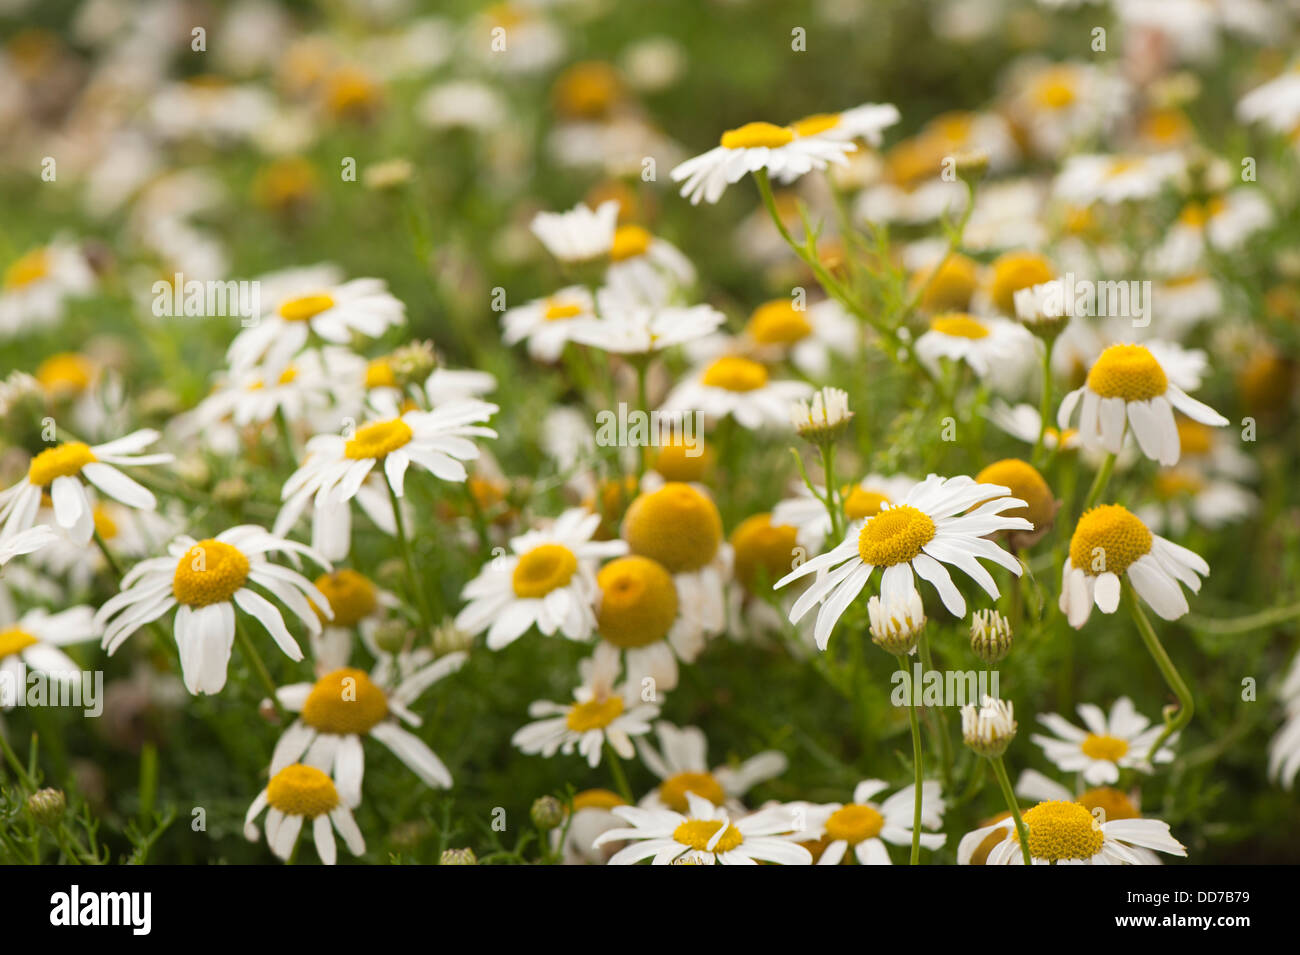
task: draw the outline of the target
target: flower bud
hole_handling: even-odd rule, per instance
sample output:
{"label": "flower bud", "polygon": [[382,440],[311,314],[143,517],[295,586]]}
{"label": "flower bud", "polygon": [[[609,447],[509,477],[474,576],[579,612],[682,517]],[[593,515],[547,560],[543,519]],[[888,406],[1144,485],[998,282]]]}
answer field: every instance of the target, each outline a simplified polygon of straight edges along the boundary
{"label": "flower bud", "polygon": [[887,604],[878,597],[872,596],[868,602],[869,627],[873,642],[883,650],[898,657],[910,653],[919,640],[927,621],[919,594],[913,588],[905,601]]}
{"label": "flower bud", "polygon": [[990,758],[1001,757],[1017,733],[1017,724],[1013,717],[1013,704],[985,695],[981,707],[971,703],[962,708],[962,731],[965,744],[979,755]]}
{"label": "flower bud", "polygon": [[556,828],[564,821],[564,805],[554,796],[546,795],[535,800],[530,809],[530,817],[535,825],[541,830],[550,830]]}
{"label": "flower bud", "polygon": [[52,828],[58,825],[62,818],[66,809],[66,796],[62,790],[51,788],[44,788],[33,793],[26,799],[26,807],[33,820],[38,824],[47,828]]}
{"label": "flower bud", "polygon": [[1013,634],[1008,620],[995,610],[985,609],[972,614],[970,631],[972,651],[983,661],[989,664],[997,663],[1007,656],[1013,642]]}
{"label": "flower bud", "polygon": [[473,850],[469,848],[462,849],[448,849],[443,851],[440,857],[439,865],[478,865],[477,857]]}

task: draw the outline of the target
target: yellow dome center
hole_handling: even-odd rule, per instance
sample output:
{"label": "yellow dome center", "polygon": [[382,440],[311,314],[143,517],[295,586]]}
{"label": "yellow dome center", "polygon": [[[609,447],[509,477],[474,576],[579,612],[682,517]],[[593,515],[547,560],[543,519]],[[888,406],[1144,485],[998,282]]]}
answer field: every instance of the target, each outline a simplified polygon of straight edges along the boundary
{"label": "yellow dome center", "polygon": [[524,599],[541,597],[568,584],[578,569],[578,560],[571,550],[559,544],[543,544],[521,555],[512,575],[512,587],[516,596]]}
{"label": "yellow dome center", "polygon": [[576,794],[572,801],[572,807],[574,811],[585,809],[600,809],[607,810],[627,804],[623,798],[610,790],[597,788],[583,791]]}
{"label": "yellow dome center", "polygon": [[724,824],[721,820],[690,820],[677,826],[673,833],[674,840],[697,851],[710,851],[717,853],[724,853],[737,848],[744,842],[743,836],[738,829],[728,824],[727,828],[718,839],[711,850],[707,848]]}
{"label": "yellow dome center", "polygon": [[609,257],[614,261],[622,261],[647,254],[654,237],[643,227],[633,224],[629,224],[618,227],[615,233]]}
{"label": "yellow dome center", "polygon": [[1003,516],[1026,518],[1037,530],[1053,522],[1055,510],[1055,501],[1050,488],[1039,472],[1031,465],[1019,459],[1005,459],[987,466],[976,475],[976,482],[1007,486],[1011,496],[1027,501],[1027,506],[1001,512]]}
{"label": "yellow dome center", "polygon": [[764,366],[752,360],[738,356],[725,356],[718,359],[705,370],[702,379],[703,385],[735,392],[749,392],[764,387],[768,380],[768,373]]}
{"label": "yellow dome center", "polygon": [[364,735],[388,716],[387,696],[363,670],[346,667],[334,671],[320,678],[313,687],[302,708],[301,717],[304,723],[322,733],[337,735]]}
{"label": "yellow dome center", "polygon": [[1120,397],[1127,401],[1144,401],[1164,394],[1169,383],[1166,374],[1149,350],[1142,345],[1130,344],[1115,344],[1105,349],[1090,370],[1087,379],[1087,387],[1102,398]]}
{"label": "yellow dome center", "polygon": [[930,278],[933,270],[926,270],[918,274],[914,281],[919,288],[929,282],[921,302],[922,307],[930,311],[963,311],[967,309],[978,283],[978,271],[976,263],[964,255],[953,255],[948,258]]}
{"label": "yellow dome center", "polygon": [[97,458],[88,446],[81,442],[69,442],[42,451],[31,460],[29,467],[28,480],[33,486],[48,487],[56,478],[77,475],[85,465],[96,462]]}
{"label": "yellow dome center", "polygon": [[723,133],[720,142],[724,148],[735,150],[753,148],[776,148],[789,144],[794,138],[794,130],[765,122],[752,122]]}
{"label": "yellow dome center", "polygon": [[353,460],[370,459],[381,459],[409,443],[413,437],[413,432],[410,426],[400,418],[366,424],[357,430],[353,438],[346,443],[344,452],[346,457]]}
{"label": "yellow dome center", "polygon": [[696,570],[709,564],[716,555],[722,539],[722,522],[717,508],[712,500],[689,484],[671,481],[656,491],[639,495],[629,508],[624,521],[623,534],[633,553],[656,560],[672,574]]}
{"label": "yellow dome center", "polygon": [[792,124],[790,128],[800,137],[811,137],[838,127],[841,121],[841,116],[837,113],[824,113],[811,115]]}
{"label": "yellow dome center", "polygon": [[735,553],[734,568],[736,578],[750,591],[754,593],[761,583],[769,587],[793,569],[797,545],[796,541],[797,529],[789,525],[772,525],[770,513],[763,513],[746,518],[733,532],[730,539]]}
{"label": "yellow dome center", "polygon": [[1000,311],[1007,315],[1014,315],[1014,296],[1016,291],[1051,281],[1055,276],[1052,266],[1043,256],[1036,253],[1023,251],[1004,254],[994,262],[990,294]]}
{"label": "yellow dome center", "polygon": [[3,287],[8,290],[18,290],[46,278],[50,273],[51,266],[49,253],[45,248],[39,248],[25,254],[10,264],[6,269],[3,276]]}
{"label": "yellow dome center", "polygon": [[80,394],[88,388],[94,375],[94,366],[89,360],[75,353],[60,353],[47,358],[38,367],[35,374],[36,379],[47,393],[57,397],[70,394]]}
{"label": "yellow dome center", "polygon": [[676,812],[687,812],[688,806],[687,793],[692,793],[707,800],[715,806],[722,805],[726,799],[725,791],[716,778],[709,772],[689,771],[676,774],[663,781],[659,787],[658,794],[662,802]]}
{"label": "yellow dome center", "polygon": [[110,541],[117,537],[119,530],[117,523],[103,504],[95,504],[92,517],[95,531],[103,540]]}
{"label": "yellow dome center", "polygon": [[1213,445],[1213,433],[1210,427],[1179,415],[1176,423],[1182,455],[1206,455],[1211,452]]}
{"label": "yellow dome center", "polygon": [[842,494],[844,498],[844,512],[851,522],[874,516],[879,513],[883,505],[892,503],[888,496],[882,493],[865,488],[860,485],[855,485],[850,488],[843,489]]}
{"label": "yellow dome center", "polygon": [[747,332],[752,339],[760,344],[781,345],[791,345],[809,336],[814,331],[804,311],[796,309],[789,299],[776,299],[759,306],[752,315],[747,326]]}
{"label": "yellow dome center", "polygon": [[250,566],[248,558],[234,546],[212,539],[204,539],[191,546],[179,559],[173,580],[173,595],[178,602],[196,608],[227,601],[246,583]]}
{"label": "yellow dome center", "polygon": [[0,659],[16,654],[38,642],[37,638],[26,631],[16,627],[0,630]]}
{"label": "yellow dome center", "polygon": [[884,818],[880,812],[871,806],[856,804],[849,804],[843,806],[832,814],[825,825],[826,836],[833,841],[843,840],[854,845],[875,837],[880,833],[884,825]]}
{"label": "yellow dome center", "polygon": [[285,321],[307,321],[319,314],[335,306],[335,301],[330,295],[323,293],[317,293],[294,298],[283,302],[279,307],[279,314]]}
{"label": "yellow dome center", "polygon": [[659,449],[654,461],[654,470],[667,480],[673,482],[690,482],[701,481],[707,473],[712,460],[712,455],[698,435],[689,455],[687,445],[680,441],[666,443]]}
{"label": "yellow dome center", "polygon": [[1023,814],[1023,820],[1028,830],[1028,848],[1032,857],[1053,862],[1064,860],[1086,860],[1096,855],[1101,850],[1104,839],[1101,829],[1088,810],[1078,803],[1061,801],[1042,802]]}
{"label": "yellow dome center", "polygon": [[1076,101],[1075,79],[1071,72],[1057,69],[1049,71],[1038,80],[1034,92],[1034,98],[1040,106],[1050,110],[1061,110],[1067,108]]}
{"label": "yellow dome center", "polygon": [[367,366],[364,383],[365,388],[369,389],[380,388],[392,388],[397,386],[396,378],[390,361],[385,358],[378,358],[369,362]]}
{"label": "yellow dome center", "polygon": [[341,569],[321,576],[314,581],[316,586],[326,598],[333,614],[332,625],[340,627],[352,627],[374,612],[379,604],[375,585],[366,577],[353,569]]}
{"label": "yellow dome center", "polygon": [[1128,741],[1109,735],[1089,734],[1081,744],[1080,748],[1084,754],[1093,759],[1115,762],[1121,758],[1127,753],[1129,746]]}
{"label": "yellow dome center", "polygon": [[859,534],[858,549],[863,561],[873,566],[886,567],[910,561],[921,553],[923,546],[934,538],[936,531],[935,524],[929,516],[912,506],[903,505],[882,510],[864,524]]}
{"label": "yellow dome center", "polygon": [[647,558],[633,555],[616,559],[605,565],[596,576],[601,595],[596,610],[598,629],[603,638],[618,647],[628,649],[644,646],[664,639],[677,617],[678,599],[674,583],[668,571],[658,563]]}
{"label": "yellow dome center", "polygon": [[930,323],[931,330],[948,336],[976,340],[986,338],[990,333],[986,325],[971,315],[963,313],[951,313],[933,318]]}
{"label": "yellow dome center", "polygon": [[566,726],[575,733],[584,733],[591,730],[602,729],[611,724],[624,711],[624,703],[620,696],[612,695],[604,699],[595,699],[577,704],[571,709],[566,718]]}
{"label": "yellow dome center", "polygon": [[1080,518],[1070,544],[1070,558],[1073,566],[1093,575],[1109,571],[1118,575],[1123,573],[1133,562],[1150,552],[1153,536],[1143,522],[1120,504],[1098,506],[1084,513]]}
{"label": "yellow dome center", "polygon": [[270,806],[285,814],[312,819],[329,813],[339,805],[339,796],[331,779],[319,769],[301,764],[293,764],[284,768],[271,779],[267,788],[267,799]]}
{"label": "yellow dome center", "polygon": [[1103,820],[1114,820],[1138,818],[1140,814],[1136,807],[1127,795],[1121,791],[1112,787],[1101,787],[1083,792],[1078,801],[1091,813],[1099,807],[1103,813]]}
{"label": "yellow dome center", "polygon": [[550,322],[570,319],[582,314],[583,310],[581,306],[575,303],[560,302],[549,300],[544,315],[544,320]]}

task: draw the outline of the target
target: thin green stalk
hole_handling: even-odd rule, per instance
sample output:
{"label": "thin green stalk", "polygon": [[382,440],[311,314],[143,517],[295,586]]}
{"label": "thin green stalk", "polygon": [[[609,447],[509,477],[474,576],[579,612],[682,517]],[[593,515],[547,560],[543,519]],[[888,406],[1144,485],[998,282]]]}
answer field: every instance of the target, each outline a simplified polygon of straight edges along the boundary
{"label": "thin green stalk", "polygon": [[432,634],[431,616],[427,605],[423,589],[419,584],[415,569],[413,556],[402,513],[401,502],[391,484],[385,481],[392,506],[398,538],[407,577],[407,584],[420,616],[421,622],[426,634]]}
{"label": "thin green stalk", "polygon": [[248,635],[244,624],[237,613],[235,635],[241,651],[268,693],[277,713],[282,720],[287,719],[287,713],[278,699],[276,686],[262,657],[251,639]]}
{"label": "thin green stalk", "polygon": [[1032,865],[1028,844],[1028,833],[1020,812],[1019,806],[1001,756],[989,757],[993,767],[1005,800],[1014,820],[1021,848],[1024,864],[1028,866]]}
{"label": "thin green stalk", "polygon": [[834,457],[835,451],[833,443],[826,441],[821,444],[821,450],[826,492],[825,504],[831,521],[833,537],[836,541],[842,540],[844,533],[844,517],[842,509],[836,502],[837,491],[834,470]]}
{"label": "thin green stalk", "polygon": [[1194,715],[1194,701],[1191,693],[1164,648],[1140,605],[1136,591],[1127,582],[1125,588],[1131,613],[1146,646],[1170,688],[1178,699],[1177,715],[1170,714],[1171,707],[1164,707],[1165,728],[1153,744],[1147,756],[1147,761],[1152,763],[1160,748],[1171,735],[1188,725]]}
{"label": "thin green stalk", "polygon": [[1085,512],[1097,504],[1109,481],[1116,459],[1116,454],[1108,452],[1092,483],[1080,513]]}
{"label": "thin green stalk", "polygon": [[630,805],[636,804],[619,756],[608,743],[606,743],[607,759],[611,769],[611,773],[614,778],[615,787],[618,792]]}
{"label": "thin green stalk", "polygon": [[[938,715],[938,726],[935,732],[938,742],[945,790],[950,792],[952,788],[954,758],[949,735],[949,723],[947,711],[944,707],[937,707]],[[923,633],[918,645],[924,671],[928,672],[934,670],[928,633]]]}
{"label": "thin green stalk", "polygon": [[[914,806],[912,840],[909,865],[919,865],[920,840],[922,821],[922,810],[923,772],[921,738],[918,715],[910,693],[908,706],[913,746],[914,774]],[[908,669],[908,663],[904,654],[896,657],[899,666],[905,673]]]}
{"label": "thin green stalk", "polygon": [[1042,362],[1041,366],[1042,374],[1042,380],[1039,411],[1040,415],[1040,429],[1031,456],[1031,460],[1037,467],[1043,446],[1048,425],[1048,417],[1051,403],[1052,381],[1051,361],[1052,341],[1044,340]]}

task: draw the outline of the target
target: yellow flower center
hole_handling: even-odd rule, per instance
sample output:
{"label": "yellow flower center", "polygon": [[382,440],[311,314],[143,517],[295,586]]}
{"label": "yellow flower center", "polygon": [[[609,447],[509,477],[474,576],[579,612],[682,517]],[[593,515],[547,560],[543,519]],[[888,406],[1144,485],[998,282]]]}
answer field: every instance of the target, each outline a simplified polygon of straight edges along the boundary
{"label": "yellow flower center", "polygon": [[357,430],[353,438],[345,444],[345,456],[350,459],[357,460],[372,458],[381,459],[409,443],[413,437],[413,432],[410,426],[399,418],[367,424]]}
{"label": "yellow flower center", "polygon": [[981,322],[969,314],[961,313],[951,313],[931,319],[930,328],[934,331],[949,336],[976,340],[985,338],[990,334],[988,328]]}
{"label": "yellow flower center", "polygon": [[837,113],[825,113],[812,115],[791,124],[791,128],[798,137],[811,137],[835,128],[841,123],[841,116]]}
{"label": "yellow flower center", "polygon": [[688,771],[676,774],[663,781],[659,787],[658,794],[662,802],[676,812],[686,812],[688,808],[687,792],[692,793],[711,802],[715,806],[722,805],[726,799],[725,791],[716,778],[709,772]]}
{"label": "yellow flower center", "polygon": [[313,687],[302,708],[301,717],[304,723],[322,733],[337,735],[364,735],[388,716],[387,696],[362,670],[346,667],[334,671],[320,678]]}
{"label": "yellow flower center", "polygon": [[605,640],[621,648],[630,649],[647,645],[663,639],[671,628],[677,616],[678,598],[672,577],[659,563],[645,557],[632,555],[616,559],[605,565],[596,576],[600,594],[596,613],[599,632]]}
{"label": "yellow flower center", "polygon": [[705,370],[702,379],[704,385],[736,392],[749,392],[761,388],[767,384],[769,374],[764,366],[752,360],[737,356],[724,356],[716,361]]}
{"label": "yellow flower center", "polygon": [[967,309],[978,283],[978,268],[974,260],[962,255],[953,255],[939,267],[937,273],[930,269],[918,273],[914,281],[917,289],[929,284],[920,303],[928,311],[963,311]]}
{"label": "yellow flower center", "polygon": [[[690,820],[677,826],[673,833],[674,840],[697,851],[711,851],[707,848],[724,823],[720,820]],[[744,842],[743,836],[738,829],[728,824],[727,829],[713,846],[712,853],[724,853],[737,848]]]}
{"label": "yellow flower center", "polygon": [[1055,69],[1049,71],[1038,80],[1034,93],[1035,100],[1043,107],[1052,110],[1062,110],[1073,104],[1076,98],[1075,81],[1073,72],[1063,69]]}
{"label": "yellow flower center", "polygon": [[704,480],[712,461],[712,453],[697,435],[691,455],[687,453],[688,449],[685,443],[678,441],[667,442],[659,449],[654,461],[654,469],[668,481],[677,482],[692,482]]}
{"label": "yellow flower center", "polygon": [[1121,791],[1112,787],[1101,787],[1083,792],[1078,801],[1091,813],[1098,808],[1103,809],[1103,820],[1116,820],[1138,818],[1140,814],[1136,807],[1127,795]]}
{"label": "yellow flower center", "polygon": [[1189,469],[1177,469],[1158,473],[1153,480],[1154,490],[1157,496],[1164,499],[1171,499],[1195,495],[1204,489],[1204,481],[1198,473]]}
{"label": "yellow flower center", "polygon": [[874,516],[879,513],[883,505],[892,503],[887,496],[879,492],[867,489],[858,484],[841,490],[844,500],[844,511],[849,520],[854,521]]}
{"label": "yellow flower center", "polygon": [[735,150],[753,148],[776,148],[789,144],[794,138],[795,134],[792,129],[765,122],[752,122],[723,133],[720,142],[724,148]]}
{"label": "yellow flower center", "polygon": [[1053,862],[1064,860],[1086,860],[1096,855],[1102,848],[1104,837],[1099,825],[1087,809],[1078,803],[1061,801],[1042,802],[1024,813],[1023,820],[1028,830],[1028,847],[1032,857]]}
{"label": "yellow flower center", "polygon": [[95,504],[92,516],[95,531],[104,541],[111,541],[117,536],[119,529],[116,522],[102,504]]}
{"label": "yellow flower center", "polygon": [[990,292],[995,303],[1002,313],[1008,315],[1014,315],[1014,294],[1019,290],[1047,282],[1056,277],[1052,265],[1040,254],[1024,251],[1005,253],[993,262],[993,274]]}
{"label": "yellow flower center", "polygon": [[173,595],[178,602],[194,608],[228,601],[246,582],[250,566],[248,558],[234,546],[212,539],[204,539],[190,547],[178,562],[173,581]]}
{"label": "yellow flower center", "polygon": [[1206,455],[1211,452],[1213,444],[1213,433],[1210,427],[1179,415],[1176,423],[1182,455]]}
{"label": "yellow flower center", "polygon": [[0,659],[16,654],[38,642],[37,638],[26,631],[16,627],[0,630]]}
{"label": "yellow flower center", "polygon": [[43,279],[49,275],[51,266],[49,253],[45,248],[39,248],[26,253],[7,267],[3,276],[3,287],[8,290],[20,289]]}
{"label": "yellow flower center", "polygon": [[722,522],[717,508],[712,500],[689,484],[671,481],[656,491],[639,495],[629,508],[623,524],[623,535],[633,553],[654,559],[673,574],[700,569],[710,563],[716,555],[722,539]]}
{"label": "yellow flower center", "polygon": [[1175,144],[1188,137],[1191,131],[1190,125],[1182,113],[1173,109],[1160,109],[1149,113],[1143,120],[1141,126],[1142,132],[1145,137],[1159,144]]}
{"label": "yellow flower center", "polygon": [[94,366],[90,361],[75,353],[61,353],[49,357],[38,366],[34,377],[47,393],[56,397],[84,392],[89,386],[94,374]]}
{"label": "yellow flower center", "polygon": [[543,318],[546,322],[570,319],[582,314],[583,309],[580,305],[573,303],[557,302],[553,300],[548,302]]}
{"label": "yellow flower center", "polygon": [[761,513],[748,518],[733,531],[730,540],[735,552],[735,576],[749,591],[755,592],[762,583],[769,587],[793,569],[796,552],[797,528],[787,525],[772,525],[770,513]]}
{"label": "yellow flower center", "polygon": [[910,561],[921,553],[923,546],[934,538],[936,531],[935,524],[928,515],[908,504],[882,510],[864,524],[859,534],[858,549],[862,560],[872,566],[886,567]]}
{"label": "yellow flower center", "polygon": [[1151,551],[1152,534],[1142,521],[1120,504],[1098,506],[1084,513],[1080,518],[1070,544],[1070,557],[1072,565],[1091,575],[1098,575],[1107,571],[1120,575],[1134,562]]}
{"label": "yellow flower center", "polygon": [[381,99],[380,87],[365,72],[354,67],[344,67],[329,78],[326,96],[327,107],[333,115],[341,117],[363,116],[378,105]]}
{"label": "yellow flower center", "polygon": [[1103,176],[1108,179],[1113,179],[1125,174],[1141,166],[1141,160],[1136,158],[1126,157],[1113,159],[1109,164]]}
{"label": "yellow flower center", "polygon": [[341,569],[334,572],[321,575],[314,584],[326,598],[333,614],[332,625],[340,627],[352,627],[374,612],[378,605],[377,591],[374,585],[367,577],[352,569]]}
{"label": "yellow flower center", "polygon": [[512,587],[516,596],[522,598],[540,598],[553,591],[567,585],[578,570],[577,557],[567,548],[558,544],[543,544],[521,555],[512,575]]}
{"label": "yellow flower center", "polygon": [[1169,383],[1164,370],[1146,347],[1134,344],[1115,344],[1105,349],[1090,370],[1087,379],[1087,387],[1102,398],[1120,397],[1127,401],[1144,401],[1164,394]]}
{"label": "yellow flower center", "polygon": [[1089,734],[1081,744],[1081,749],[1084,754],[1093,759],[1115,762],[1121,758],[1127,753],[1129,746],[1128,742],[1122,739],[1108,735]]}
{"label": "yellow flower center", "polygon": [[626,805],[626,801],[616,793],[606,789],[597,788],[583,791],[576,794],[573,799],[572,806],[574,811],[585,809],[599,809],[608,810],[619,806]]}
{"label": "yellow flower center", "polygon": [[287,321],[307,321],[319,314],[335,306],[335,301],[330,295],[323,293],[316,293],[294,298],[284,302],[279,307],[279,315]]}
{"label": "yellow flower center", "polygon": [[747,333],[755,341],[761,344],[782,345],[791,345],[809,336],[813,330],[805,311],[796,309],[790,300],[782,298],[771,301],[759,306],[753,313],[747,325]]}
{"label": "yellow flower center", "polygon": [[622,85],[615,69],[607,63],[595,61],[577,63],[569,68],[557,80],[552,94],[557,110],[566,115],[591,118],[605,115],[618,101],[621,95]]}
{"label": "yellow flower center", "polygon": [[644,255],[648,251],[653,240],[652,234],[639,225],[631,224],[618,227],[615,233],[609,257],[614,261],[622,261]]}
{"label": "yellow flower center", "polygon": [[844,840],[852,846],[877,836],[883,828],[884,819],[881,813],[871,806],[856,804],[849,804],[843,806],[832,814],[825,825],[826,836],[833,841]]}
{"label": "yellow flower center", "polygon": [[976,482],[1007,486],[1011,496],[1027,501],[1027,506],[1001,512],[1007,517],[1021,517],[1029,520],[1036,530],[1051,524],[1055,514],[1055,500],[1050,488],[1039,472],[1031,465],[1019,459],[1005,459],[987,466],[976,475]]}
{"label": "yellow flower center", "polygon": [[364,385],[365,389],[386,388],[392,388],[397,386],[396,378],[391,364],[387,358],[377,358],[368,363],[365,375]]}
{"label": "yellow flower center", "polygon": [[[1016,830],[995,829],[984,838],[974,851],[970,861],[970,865],[983,865],[987,864],[989,853],[1000,843],[1009,837],[1018,840]],[[981,822],[980,828],[994,824],[1011,818],[1011,812],[1005,811]]]}
{"label": "yellow flower center", "polygon": [[87,445],[81,442],[69,442],[42,451],[30,461],[28,477],[30,484],[41,487],[48,487],[56,478],[77,475],[85,465],[96,462],[97,458]]}
{"label": "yellow flower center", "polygon": [[582,733],[592,730],[605,728],[617,718],[624,710],[624,703],[620,696],[612,695],[605,699],[595,699],[577,704],[571,709],[566,718],[566,726],[575,733]]}
{"label": "yellow flower center", "polygon": [[329,776],[319,769],[301,764],[293,764],[284,768],[271,779],[267,788],[267,799],[270,806],[285,814],[312,819],[329,813],[339,805],[340,800],[336,789]]}

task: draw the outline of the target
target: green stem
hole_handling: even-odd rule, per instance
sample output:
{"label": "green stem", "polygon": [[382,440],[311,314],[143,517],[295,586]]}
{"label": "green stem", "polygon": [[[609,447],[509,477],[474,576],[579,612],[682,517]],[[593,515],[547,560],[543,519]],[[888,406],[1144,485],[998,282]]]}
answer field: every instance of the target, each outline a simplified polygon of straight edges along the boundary
{"label": "green stem", "polygon": [[[633,363],[636,372],[637,384],[637,409],[649,417],[650,412],[648,396],[648,372],[649,356],[637,356]],[[639,449],[637,457],[637,483],[638,489],[648,466],[649,447],[648,443]]]}
{"label": "green stem", "polygon": [[1116,454],[1108,452],[1092,483],[1080,513],[1086,512],[1098,502],[1108,483],[1116,460]]}
{"label": "green stem", "polygon": [[825,441],[821,446],[822,459],[826,492],[825,504],[831,521],[834,540],[838,541],[843,539],[844,531],[843,523],[844,519],[842,508],[836,503],[837,488],[834,472],[834,444]]}
{"label": "green stem", "polygon": [[[908,706],[913,746],[914,774],[914,806],[912,840],[909,865],[919,865],[920,840],[922,821],[922,810],[923,772],[921,739],[918,716],[910,693]],[[906,656],[900,655],[896,658],[900,668],[905,672],[909,669]]]}
{"label": "green stem", "polygon": [[287,718],[286,712],[279,700],[277,694],[277,688],[262,657],[247,632],[245,626],[237,614],[235,635],[241,651],[268,693],[277,713],[282,720]]}
{"label": "green stem", "polygon": [[989,758],[1015,824],[1025,866],[1033,865],[1028,845],[1028,833],[1020,812],[1019,806],[1003,762],[1001,755]]}
{"label": "green stem", "polygon": [[391,484],[385,481],[394,514],[394,520],[407,578],[407,582],[412,599],[415,603],[426,635],[432,633],[431,616],[426,603],[424,591],[419,585],[415,569],[413,556],[402,513],[401,502]]}
{"label": "green stem", "polygon": [[1130,584],[1125,587],[1131,613],[1146,646],[1170,688],[1178,699],[1177,715],[1172,714],[1170,705],[1164,708],[1165,729],[1154,742],[1147,756],[1147,761],[1153,763],[1160,748],[1169,737],[1189,724],[1194,714],[1194,701],[1191,693],[1162,645],[1149,620],[1141,608],[1137,594]]}
{"label": "green stem", "polygon": [[621,759],[607,742],[605,746],[607,753],[607,762],[609,763],[614,780],[616,789],[629,805],[635,805],[635,800],[621,763]]}
{"label": "green stem", "polygon": [[[954,757],[950,743],[948,714],[945,708],[937,706],[938,716],[938,726],[935,732],[938,742],[945,790],[951,792]],[[918,645],[924,671],[928,672],[934,670],[928,633],[923,633]]]}
{"label": "green stem", "polygon": [[1044,339],[1043,343],[1042,372],[1042,381],[1039,410],[1040,416],[1040,429],[1031,456],[1031,461],[1037,466],[1043,446],[1048,425],[1048,416],[1051,402],[1052,384],[1051,359],[1052,342]]}

